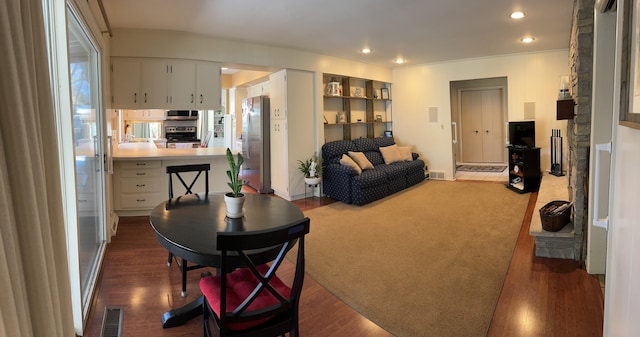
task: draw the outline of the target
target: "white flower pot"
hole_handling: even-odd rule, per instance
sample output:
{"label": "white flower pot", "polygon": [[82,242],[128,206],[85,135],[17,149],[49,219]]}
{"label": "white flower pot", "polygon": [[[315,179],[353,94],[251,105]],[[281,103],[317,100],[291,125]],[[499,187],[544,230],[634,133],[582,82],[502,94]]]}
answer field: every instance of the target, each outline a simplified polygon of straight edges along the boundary
{"label": "white flower pot", "polygon": [[312,185],[314,186],[319,184],[321,179],[320,177],[311,177],[309,178],[305,177],[304,179],[306,184],[308,185]]}
{"label": "white flower pot", "polygon": [[226,208],[226,216],[230,218],[243,218],[243,207],[245,199],[245,195],[241,194],[237,197],[233,197],[230,193],[226,193],[224,197]]}

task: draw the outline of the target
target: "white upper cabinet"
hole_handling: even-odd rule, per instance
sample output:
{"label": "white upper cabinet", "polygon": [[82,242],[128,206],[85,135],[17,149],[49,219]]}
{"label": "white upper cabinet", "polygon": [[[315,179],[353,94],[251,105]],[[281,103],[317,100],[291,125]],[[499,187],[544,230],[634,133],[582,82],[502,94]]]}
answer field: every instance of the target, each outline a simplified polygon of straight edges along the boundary
{"label": "white upper cabinet", "polygon": [[112,77],[111,75],[112,83],[111,87],[113,107],[120,109],[134,109],[140,107],[140,99],[141,67],[139,59],[119,58],[112,58],[112,66],[111,64]]}
{"label": "white upper cabinet", "polygon": [[185,60],[134,58],[112,57],[112,96],[113,108],[120,109],[160,109],[189,110],[193,109],[204,110],[217,110],[221,108],[220,97],[220,64],[213,62],[204,62]]}
{"label": "white upper cabinet", "polygon": [[287,97],[287,92],[286,71],[280,71],[270,75],[270,84],[273,88],[270,93],[271,115],[271,120],[281,120],[286,119]]}
{"label": "white upper cabinet", "polygon": [[196,65],[192,62],[173,62],[170,67],[170,87],[168,99],[170,108],[175,110],[184,108],[185,109],[190,109],[194,107],[196,103]]}
{"label": "white upper cabinet", "polygon": [[124,116],[125,121],[146,120],[154,120],[152,121],[164,120],[166,119],[165,110],[161,110],[155,109],[147,110],[137,109],[135,110],[123,110]]}
{"label": "white upper cabinet", "polygon": [[259,83],[251,86],[247,88],[247,97],[251,97],[266,96],[270,95],[270,81],[266,81],[266,82]]}
{"label": "white upper cabinet", "polygon": [[148,60],[141,63],[142,70],[141,93],[141,107],[146,108],[165,108],[168,102],[169,86],[169,70],[170,64],[165,61]]}
{"label": "white upper cabinet", "polygon": [[209,62],[198,62],[196,65],[197,69],[196,76],[197,82],[196,108],[199,110],[217,110],[221,109],[221,66],[219,63]]}

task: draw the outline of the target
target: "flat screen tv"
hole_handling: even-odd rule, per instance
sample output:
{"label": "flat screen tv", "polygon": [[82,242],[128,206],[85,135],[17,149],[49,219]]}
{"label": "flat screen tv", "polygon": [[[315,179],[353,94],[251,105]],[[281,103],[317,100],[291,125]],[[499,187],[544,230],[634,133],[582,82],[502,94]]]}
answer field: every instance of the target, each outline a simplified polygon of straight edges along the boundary
{"label": "flat screen tv", "polygon": [[531,147],[535,147],[535,121],[518,121],[516,122],[509,122],[509,145],[515,147],[521,147],[526,148]]}

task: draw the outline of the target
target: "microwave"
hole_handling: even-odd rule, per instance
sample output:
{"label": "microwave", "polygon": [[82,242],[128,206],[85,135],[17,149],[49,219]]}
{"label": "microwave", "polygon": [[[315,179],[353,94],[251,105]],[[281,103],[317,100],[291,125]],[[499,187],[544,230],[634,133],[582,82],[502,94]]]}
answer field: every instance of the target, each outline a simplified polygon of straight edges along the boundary
{"label": "microwave", "polygon": [[197,120],[198,118],[198,111],[196,110],[169,110],[166,114],[166,120]]}

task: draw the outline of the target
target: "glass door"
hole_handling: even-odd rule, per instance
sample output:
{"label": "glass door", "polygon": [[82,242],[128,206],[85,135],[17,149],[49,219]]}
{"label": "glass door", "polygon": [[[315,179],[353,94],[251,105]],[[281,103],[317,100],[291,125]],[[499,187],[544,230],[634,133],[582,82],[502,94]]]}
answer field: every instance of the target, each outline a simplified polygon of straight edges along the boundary
{"label": "glass door", "polygon": [[[76,247],[70,247],[70,255],[77,254],[83,313],[87,312],[97,275],[106,240],[106,221],[104,195],[104,160],[101,105],[100,100],[100,55],[98,49],[72,10],[68,9],[67,15],[69,79],[70,83],[72,132],[75,162],[75,175],[77,206],[77,252],[72,252]],[[71,267],[72,277],[75,270]]]}

